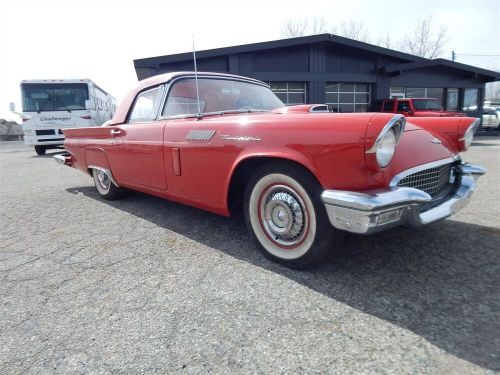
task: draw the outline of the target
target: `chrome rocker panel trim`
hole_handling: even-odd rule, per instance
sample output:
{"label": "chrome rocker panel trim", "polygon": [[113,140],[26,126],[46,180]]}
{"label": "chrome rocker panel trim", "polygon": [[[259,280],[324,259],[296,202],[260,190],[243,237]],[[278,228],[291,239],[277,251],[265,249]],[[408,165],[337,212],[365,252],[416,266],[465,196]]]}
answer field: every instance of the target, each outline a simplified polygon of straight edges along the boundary
{"label": "chrome rocker panel trim", "polygon": [[486,172],[482,167],[462,163],[460,183],[454,194],[449,196],[444,202],[424,212],[420,212],[420,206],[432,201],[431,196],[424,191],[413,188],[392,186],[387,188],[361,192],[334,190],[327,190],[323,192],[322,197],[331,225],[338,229],[360,234],[369,234],[378,232],[392,227],[401,226],[419,227],[447,217],[459,211],[468,203],[476,186],[475,179]]}

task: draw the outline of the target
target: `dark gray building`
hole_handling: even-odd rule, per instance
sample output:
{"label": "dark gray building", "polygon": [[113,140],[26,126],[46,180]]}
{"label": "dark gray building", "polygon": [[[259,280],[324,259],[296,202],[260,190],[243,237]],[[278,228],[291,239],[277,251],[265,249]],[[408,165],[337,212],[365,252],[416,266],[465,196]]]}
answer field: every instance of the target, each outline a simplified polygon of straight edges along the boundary
{"label": "dark gray building", "polygon": [[[375,101],[392,97],[430,97],[441,99],[444,109],[465,111],[472,116],[481,116],[485,83],[500,80],[500,73],[442,59],[431,60],[330,34],[316,35],[200,51],[196,53],[198,70],[231,73],[255,78],[267,82],[275,93],[287,104],[312,103],[328,103],[335,112],[368,112]],[[139,80],[166,72],[194,70],[192,52],[133,60]]]}

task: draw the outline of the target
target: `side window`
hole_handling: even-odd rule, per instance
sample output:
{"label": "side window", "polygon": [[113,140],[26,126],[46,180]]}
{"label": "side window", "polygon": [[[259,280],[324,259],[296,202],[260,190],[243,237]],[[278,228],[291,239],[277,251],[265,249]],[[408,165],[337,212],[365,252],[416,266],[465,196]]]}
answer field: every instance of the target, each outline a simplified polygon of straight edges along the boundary
{"label": "side window", "polygon": [[410,106],[408,101],[401,101],[397,103],[399,104],[398,105],[397,112],[409,112],[410,110]]}
{"label": "side window", "polygon": [[156,116],[161,100],[163,90],[163,86],[162,86],[146,91],[140,94],[136,99],[132,110],[130,114],[128,122],[131,123],[144,122],[154,120]]}
{"label": "side window", "polygon": [[383,107],[382,111],[385,112],[391,112],[393,111],[394,103],[393,101],[386,101],[383,103]]}

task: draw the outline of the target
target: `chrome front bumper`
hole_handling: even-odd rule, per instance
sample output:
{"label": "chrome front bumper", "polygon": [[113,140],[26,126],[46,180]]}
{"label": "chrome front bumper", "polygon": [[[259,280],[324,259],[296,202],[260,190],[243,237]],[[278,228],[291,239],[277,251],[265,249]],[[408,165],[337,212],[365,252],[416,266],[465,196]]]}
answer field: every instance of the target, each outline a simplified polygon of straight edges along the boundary
{"label": "chrome front bumper", "polygon": [[424,191],[407,187],[392,187],[370,191],[358,192],[335,190],[327,190],[323,192],[322,199],[325,205],[330,222],[335,228],[359,234],[369,234],[381,231],[392,227],[403,226],[418,227],[447,217],[459,211],[468,203],[475,188],[475,179],[486,172],[482,167],[464,164],[460,166],[461,172],[459,184],[452,193],[438,205],[425,210],[421,207],[432,203],[432,197]]}

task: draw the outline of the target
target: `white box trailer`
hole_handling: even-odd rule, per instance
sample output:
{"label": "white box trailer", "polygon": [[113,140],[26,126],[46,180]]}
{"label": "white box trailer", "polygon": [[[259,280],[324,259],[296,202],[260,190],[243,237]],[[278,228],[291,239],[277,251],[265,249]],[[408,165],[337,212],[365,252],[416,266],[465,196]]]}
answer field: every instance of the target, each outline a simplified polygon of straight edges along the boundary
{"label": "white box trailer", "polygon": [[[20,114],[22,118],[25,144],[34,146],[37,155],[43,155],[47,149],[61,147],[65,141],[62,129],[83,127],[100,126],[114,116],[117,104],[116,99],[102,89],[89,79],[56,79],[54,80],[23,80],[21,84],[22,110]],[[15,107],[11,104],[11,110],[15,111]]]}

